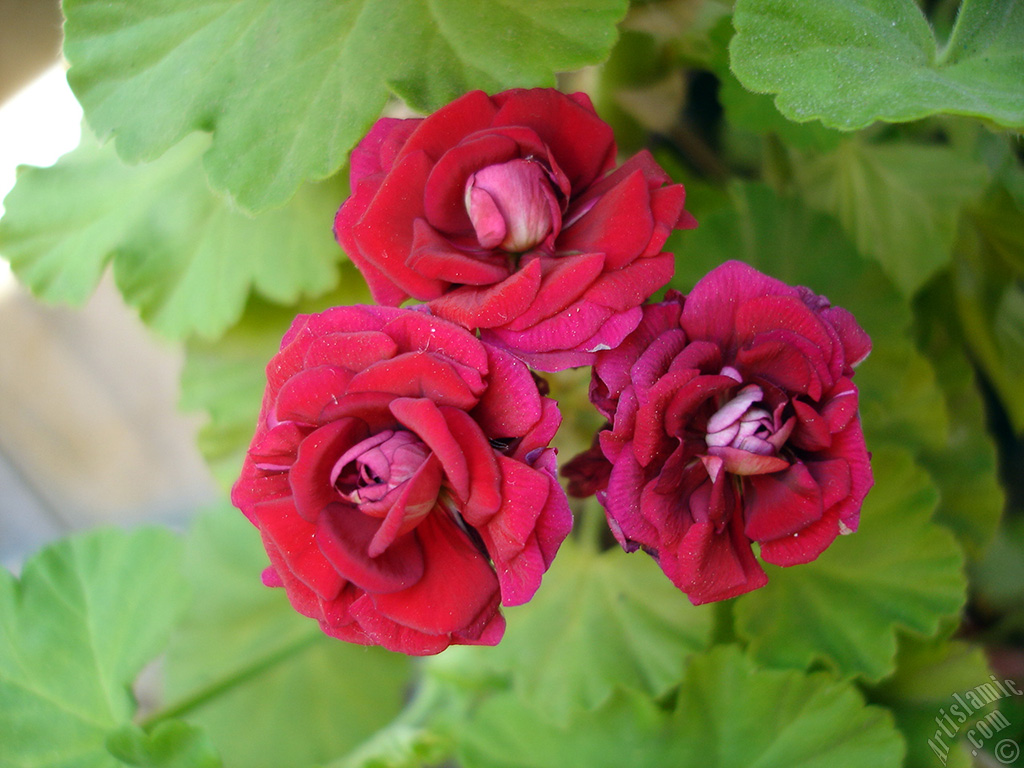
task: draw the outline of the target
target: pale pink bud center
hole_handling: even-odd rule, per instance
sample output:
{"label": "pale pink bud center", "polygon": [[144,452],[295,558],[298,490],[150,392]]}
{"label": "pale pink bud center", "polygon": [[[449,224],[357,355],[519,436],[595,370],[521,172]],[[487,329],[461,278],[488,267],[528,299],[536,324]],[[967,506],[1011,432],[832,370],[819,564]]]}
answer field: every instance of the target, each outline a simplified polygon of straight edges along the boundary
{"label": "pale pink bud center", "polygon": [[429,455],[429,448],[411,432],[387,430],[370,437],[351,447],[336,463],[332,475],[332,483],[336,481],[346,467],[353,462],[356,476],[356,487],[348,492],[349,498],[356,503],[378,500],[413,476]]}
{"label": "pale pink bud center", "polygon": [[510,252],[519,253],[527,251],[540,243],[561,224],[559,207],[546,170],[535,160],[517,159],[502,163],[488,166],[473,174],[467,180],[465,190],[465,205],[480,245],[486,249],[500,248]]}

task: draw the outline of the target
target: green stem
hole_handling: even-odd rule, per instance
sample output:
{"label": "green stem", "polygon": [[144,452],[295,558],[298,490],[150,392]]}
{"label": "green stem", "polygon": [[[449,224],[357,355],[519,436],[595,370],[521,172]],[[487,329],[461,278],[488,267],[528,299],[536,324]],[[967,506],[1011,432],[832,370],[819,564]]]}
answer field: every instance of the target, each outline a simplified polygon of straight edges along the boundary
{"label": "green stem", "polygon": [[272,668],[296,655],[325,636],[318,632],[304,637],[260,659],[232,674],[201,688],[185,698],[153,713],[140,722],[140,726],[147,730],[162,721],[180,717],[191,712],[223,694],[257,677]]}

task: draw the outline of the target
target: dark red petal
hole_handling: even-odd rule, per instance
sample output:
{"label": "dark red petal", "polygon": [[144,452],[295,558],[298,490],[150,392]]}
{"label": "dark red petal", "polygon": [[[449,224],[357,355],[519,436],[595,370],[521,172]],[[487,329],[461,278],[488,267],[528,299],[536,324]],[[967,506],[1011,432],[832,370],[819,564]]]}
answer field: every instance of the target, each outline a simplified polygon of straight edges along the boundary
{"label": "dark red petal", "polygon": [[249,457],[257,468],[263,471],[279,471],[287,469],[294,463],[299,445],[309,431],[309,427],[302,427],[292,422],[283,422],[255,437],[248,453]]}
{"label": "dark red petal", "polygon": [[[354,197],[341,208],[336,226],[336,233],[347,253],[362,271],[364,264],[369,264],[405,293],[421,300],[429,300],[441,295],[446,286],[441,282],[424,276],[411,269],[406,263],[412,248],[413,221],[424,216],[421,191],[431,167],[429,159],[420,152],[405,156],[386,178],[357,222],[351,222],[343,215],[347,206],[353,203]],[[371,292],[376,287],[371,283]]]}
{"label": "dark red petal", "polygon": [[[788,334],[788,338],[770,339],[764,334],[753,342],[751,346],[740,349],[736,356],[736,363],[748,378],[764,379],[787,392],[803,394],[816,401],[821,397],[823,386],[819,371],[808,356],[806,348],[809,342],[793,334]],[[787,335],[785,331],[775,331],[774,335],[782,336]],[[816,356],[816,350],[810,350],[811,356]]]}
{"label": "dark red petal", "polygon": [[684,539],[672,556],[678,564],[678,572],[673,581],[688,597],[694,605],[727,599],[759,588],[767,584],[767,576],[753,555],[749,542],[743,535],[738,516],[733,516],[732,521],[726,529],[719,533],[714,523],[696,523],[690,527]]}
{"label": "dark red petal", "polygon": [[347,418],[329,423],[310,434],[300,445],[297,458],[288,475],[296,510],[301,517],[310,523],[315,523],[324,508],[339,500],[339,494],[331,480],[331,474],[335,464],[348,448],[366,438],[369,433],[365,422],[354,418]]}
{"label": "dark red petal", "polygon": [[793,400],[792,404],[797,418],[797,425],[789,440],[789,444],[796,448],[807,451],[819,451],[828,447],[831,443],[831,433],[828,422],[821,417],[813,407],[801,400]]}
{"label": "dark red petal", "polygon": [[541,397],[541,414],[539,419],[529,432],[523,436],[510,458],[521,460],[526,460],[529,455],[538,448],[546,448],[554,437],[562,421],[562,417],[556,401],[547,397]]}
{"label": "dark red petal", "polygon": [[389,310],[393,313],[383,329],[399,344],[400,351],[429,351],[435,354],[441,354],[478,374],[471,385],[475,392],[480,383],[479,374],[486,374],[487,356],[482,344],[470,333],[463,328],[423,311],[405,310]]}
{"label": "dark red petal", "polygon": [[246,457],[239,478],[232,487],[231,494],[231,501],[233,505],[240,509],[252,523],[256,524],[253,514],[254,506],[260,502],[285,497],[290,497],[291,492],[286,471],[268,473],[258,469],[249,457]]}
{"label": "dark red petal", "polygon": [[502,254],[483,252],[478,254],[466,253],[444,238],[425,221],[418,219],[414,224],[414,234],[412,251],[408,260],[408,266],[427,277],[435,278],[453,284],[483,286],[502,281],[511,274],[508,259]]}
{"label": "dark red petal", "polygon": [[729,261],[715,268],[698,282],[685,300],[681,321],[681,325],[691,339],[718,341],[726,349],[734,344],[735,334],[735,319],[739,306],[756,297],[779,295],[800,297],[797,290],[738,261]]}
{"label": "dark red petal", "polygon": [[695,221],[691,224],[690,219],[683,218],[686,195],[684,188],[680,183],[666,187],[652,190],[651,195],[651,206],[654,225],[652,236],[641,256],[649,257],[659,253],[673,230],[677,228],[691,228],[696,225]]}
{"label": "dark red petal", "polygon": [[369,644],[378,645],[393,652],[416,656],[433,655],[446,649],[451,643],[450,637],[446,634],[425,633],[405,626],[379,613],[371,595],[363,595],[350,606],[350,613],[357,622],[360,629],[369,639]]}
{"label": "dark red petal", "polygon": [[[630,381],[630,373],[631,367],[649,345],[662,333],[678,327],[681,305],[677,302],[663,302],[644,306],[641,321],[633,332],[618,346],[606,351],[599,352],[595,361],[590,395],[592,401],[604,415],[609,416],[608,411],[620,392]],[[598,392],[602,385],[606,392]]]}
{"label": "dark red petal", "polygon": [[424,556],[415,535],[411,533],[396,539],[384,553],[376,557],[369,556],[370,544],[382,523],[379,519],[367,516],[351,504],[335,503],[325,509],[317,521],[315,539],[321,553],[343,577],[367,592],[378,593],[402,592],[417,583],[424,574]]}
{"label": "dark red petal", "polygon": [[397,352],[397,345],[388,335],[377,331],[358,331],[356,332],[333,332],[316,337],[308,347],[305,357],[305,367],[309,368],[326,365],[344,368],[350,371],[358,371],[378,361],[392,357]]}
{"label": "dark red petal", "polygon": [[613,462],[604,503],[608,517],[614,520],[624,538],[642,544],[656,547],[659,540],[656,527],[641,514],[641,497],[643,488],[646,483],[644,470],[636,460],[630,446],[627,445]]}
{"label": "dark red petal", "polygon": [[445,233],[460,234],[472,230],[472,225],[466,209],[465,198],[465,185],[470,175],[488,166],[503,163],[521,156],[519,145],[511,139],[498,133],[486,132],[467,138],[459,144],[453,146],[440,157],[429,175],[423,191],[426,219],[432,226]]}
{"label": "dark red petal", "polygon": [[281,558],[281,564],[273,563],[288,587],[287,573],[291,574],[323,599],[333,599],[345,585],[345,579],[324,557],[317,546],[315,539],[316,527],[298,516],[290,499],[283,498],[258,504],[254,507],[254,520],[264,536],[272,542]]}
{"label": "dark red petal", "polygon": [[488,387],[472,413],[473,417],[490,438],[524,437],[538,422],[542,414],[541,398],[536,382],[527,367],[520,361],[506,352],[486,345],[489,363]]}
{"label": "dark red petal", "polygon": [[545,319],[563,310],[575,301],[587,291],[595,279],[602,273],[605,257],[601,254],[580,254],[554,258],[543,257],[539,259],[542,269],[541,285],[535,298],[530,307],[506,326],[509,330],[518,331],[528,328]]}
{"label": "dark red petal", "polygon": [[622,311],[641,304],[670,281],[675,269],[674,259],[669,253],[661,255],[641,258],[617,270],[604,272],[586,292],[587,299],[618,311]]}
{"label": "dark red petal", "polygon": [[871,341],[869,336],[857,322],[853,315],[845,309],[838,307],[831,307],[821,312],[821,317],[832,326],[838,334],[843,346],[845,367],[844,374],[848,376],[852,374],[852,369],[865,359],[871,351]]}
{"label": "dark red petal", "polygon": [[354,189],[364,178],[389,170],[395,154],[395,147],[403,145],[408,137],[421,121],[420,119],[380,118],[366,135],[352,151],[350,158],[350,187]]}
{"label": "dark red petal", "polygon": [[760,542],[760,553],[763,561],[784,567],[802,564],[815,560],[835,539],[839,532],[838,515],[836,506],[826,510],[820,519],[797,532],[774,540]]}
{"label": "dark red petal", "polygon": [[823,506],[828,509],[840,503],[849,497],[852,489],[852,477],[849,463],[844,459],[831,459],[822,461],[809,461],[805,464],[821,491]]}
{"label": "dark red petal", "polygon": [[320,366],[301,371],[289,379],[280,389],[273,411],[274,422],[294,421],[303,424],[315,424],[319,422],[324,409],[328,404],[335,403],[345,395],[346,389],[351,378],[351,374],[343,369],[331,366]]}
{"label": "dark red petal", "polygon": [[506,324],[524,312],[534,300],[540,287],[541,277],[541,265],[537,260],[528,263],[502,282],[487,287],[465,286],[457,288],[430,302],[430,309],[436,315],[468,328],[490,328]]}
{"label": "dark red petal", "polygon": [[399,398],[391,402],[391,411],[400,422],[425,442],[440,461],[448,483],[460,499],[468,499],[470,491],[470,481],[469,466],[461,447],[452,434],[442,413],[434,402],[425,399]]}
{"label": "dark red petal", "polygon": [[747,537],[756,541],[769,541],[799,532],[822,517],[824,511],[821,490],[804,464],[794,464],[787,470],[776,474],[750,476],[745,480],[743,504],[745,521],[744,533]]}
{"label": "dark red petal", "polygon": [[731,474],[739,476],[747,476],[764,475],[781,472],[791,464],[785,459],[777,456],[757,454],[748,451],[727,446],[708,448],[707,453],[722,460],[724,470]]}
{"label": "dark red petal", "polygon": [[533,129],[551,149],[552,154],[570,181],[574,196],[614,165],[616,150],[612,129],[595,114],[592,107],[552,89],[509,90],[493,97],[500,110],[493,120],[493,126],[525,126]]}
{"label": "dark red petal", "polygon": [[821,416],[827,421],[830,432],[837,433],[844,429],[858,415],[858,392],[856,386],[850,381],[844,378],[839,381],[827,395],[821,410]]}
{"label": "dark red petal", "polygon": [[379,557],[399,537],[414,529],[435,507],[441,486],[442,478],[440,463],[436,456],[431,455],[401,487],[388,512],[370,543],[367,552],[372,557]]}
{"label": "dark red petal", "polygon": [[469,135],[485,128],[492,124],[496,109],[491,99],[482,91],[471,91],[433,113],[421,122],[405,143],[400,159],[413,152],[424,152],[434,163],[448,150]]}
{"label": "dark red petal", "polygon": [[696,375],[697,371],[691,369],[678,372],[674,370],[664,378],[668,381],[679,381],[679,386],[673,388],[671,398],[664,407],[663,429],[667,434],[681,437],[690,429],[695,429],[691,423],[702,406],[710,399],[718,395],[724,395],[738,384],[732,377],[717,375]]}
{"label": "dark red petal", "polygon": [[468,523],[475,527],[483,524],[497,512],[502,504],[501,475],[495,453],[486,435],[473,418],[461,410],[445,406],[440,409],[453,438],[461,446],[469,472],[469,491],[467,496],[462,498],[459,511]]}
{"label": "dark red petal", "polygon": [[373,596],[373,603],[380,614],[404,626],[429,634],[446,634],[462,630],[474,622],[482,610],[491,604],[498,589],[497,577],[487,560],[447,514],[432,514],[425,519],[411,535],[417,538],[423,554],[424,566],[423,575],[415,584],[400,592]]}
{"label": "dark red petal", "polygon": [[638,258],[645,250],[653,232],[654,223],[650,208],[650,195],[646,181],[640,171],[636,171],[600,198],[586,214],[563,230],[557,241],[557,250],[561,252],[604,253],[606,257],[606,270],[620,269]]}
{"label": "dark red petal", "polygon": [[[281,586],[286,590],[286,594],[293,608],[301,615],[320,620],[322,613],[322,598],[294,575],[289,569],[276,544],[266,534],[262,534],[261,539],[270,561],[272,570],[278,577]],[[344,591],[343,585],[339,593]]]}
{"label": "dark red petal", "polygon": [[369,391],[388,392],[399,397],[424,397],[438,404],[452,405],[464,409],[471,409],[477,404],[478,398],[458,371],[449,363],[438,356],[424,352],[409,352],[375,364],[354,376],[347,387],[349,392]]}

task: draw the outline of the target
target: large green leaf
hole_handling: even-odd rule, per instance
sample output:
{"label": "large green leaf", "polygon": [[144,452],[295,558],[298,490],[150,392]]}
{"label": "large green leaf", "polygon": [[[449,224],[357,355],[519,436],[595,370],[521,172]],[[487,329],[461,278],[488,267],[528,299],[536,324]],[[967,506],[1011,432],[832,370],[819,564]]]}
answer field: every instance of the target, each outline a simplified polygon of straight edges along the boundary
{"label": "large green leaf", "polygon": [[937,379],[945,397],[950,424],[948,443],[942,446],[924,446],[918,456],[940,489],[940,503],[935,518],[947,526],[958,536],[971,560],[978,560],[991,542],[999,523],[1005,503],[1004,493],[999,481],[996,446],[987,428],[985,408],[973,366],[968,358],[955,316],[950,311],[956,304],[952,282],[947,274],[930,284],[920,293],[916,304],[920,343],[937,371]]}
{"label": "large green leaf", "polygon": [[742,84],[751,91],[776,94],[776,104],[781,112],[795,121],[821,120],[827,126],[850,130],[862,128],[877,120],[896,122],[915,120],[939,112],[983,117],[1005,128],[1024,129],[1024,103],[1020,85],[1024,78],[1024,6],[1017,0],[964,0],[948,45],[940,46],[918,5],[912,0],[736,0],[734,15],[736,34],[730,47],[731,66]]}
{"label": "large green leaf", "polygon": [[654,696],[663,694],[680,679],[686,655],[709,645],[713,618],[711,607],[693,607],[646,554],[627,555],[617,548],[601,555],[569,542],[561,550],[537,595],[528,605],[506,611],[508,630],[497,649],[451,648],[432,662],[429,668],[437,677],[462,682],[489,678],[511,685],[515,694],[551,719],[562,723],[573,711],[593,708],[607,700],[617,686],[642,691]]}
{"label": "large green leaf", "polygon": [[931,521],[938,495],[928,476],[904,450],[885,448],[874,451],[872,461],[875,483],[864,504],[858,532],[839,539],[814,562],[785,569],[767,565],[769,584],[736,600],[737,631],[758,659],[773,666],[804,668],[821,659],[844,675],[860,675],[876,681],[894,670],[897,629],[908,629],[928,637],[939,631],[941,621],[955,619],[964,601],[963,555],[951,534]]}
{"label": "large green leaf", "polygon": [[935,768],[936,759],[948,768],[968,768],[972,763],[966,751],[956,744],[957,734],[962,740],[968,728],[963,720],[958,723],[959,714],[974,721],[973,712],[965,711],[955,697],[990,681],[988,668],[982,648],[957,641],[924,641],[903,635],[900,639],[896,672],[877,686],[868,689],[869,700],[883,705],[892,711],[899,727],[906,737],[908,749],[906,768]]}
{"label": "large green leaf", "polygon": [[1024,383],[1024,204],[1017,201],[1004,189],[996,187],[980,205],[972,206],[960,231],[952,272],[955,302],[963,332],[975,360],[995,389],[1017,432],[1024,433],[1024,400],[1020,396]]}
{"label": "large green leaf", "polygon": [[228,768],[272,768],[326,761],[345,754],[386,723],[399,711],[410,670],[407,658],[378,649],[346,644],[323,635],[315,622],[294,612],[282,590],[263,587],[259,575],[267,563],[257,532],[236,509],[220,509],[197,519],[187,542],[185,565],[197,597],[171,641],[165,665],[168,709],[205,728]]}
{"label": "large green leaf", "polygon": [[343,165],[348,151],[368,129],[393,91],[417,109],[431,110],[475,87],[494,92],[506,87],[554,85],[554,73],[600,62],[615,41],[615,25],[626,12],[627,0],[507,0],[482,3],[474,0],[145,0],[114,4],[101,0],[65,0],[65,53],[72,66],[68,78],[92,128],[102,137],[114,136],[119,154],[130,162],[154,159],[192,131],[211,131],[215,137],[204,163],[214,187],[229,191],[246,209],[257,210],[286,202],[304,180],[327,178]]}
{"label": "large green leaf", "polygon": [[125,167],[109,145],[101,148],[86,131],[81,146],[50,168],[26,168],[5,201],[6,213],[0,225],[0,253],[11,261],[15,273],[40,299],[80,304],[90,295],[108,263],[113,261],[115,279],[127,302],[138,309],[146,322],[165,334],[178,337],[193,334],[214,338],[239,319],[251,289],[276,302],[293,303],[304,294],[322,294],[338,282],[337,263],[343,256],[332,237],[330,221],[346,190],[338,180],[304,187],[288,206],[253,217],[241,212],[209,190],[198,159],[210,141],[201,135],[192,136],[152,163]]}
{"label": "large green leaf", "polygon": [[488,700],[460,733],[462,758],[467,768],[553,768],[574,765],[602,768],[663,768],[667,766],[733,768],[861,768],[899,765],[905,747],[888,714],[880,708],[868,707],[849,683],[838,683],[826,674],[805,675],[798,671],[761,670],[734,647],[720,647],[707,654],[692,656],[673,712],[665,712],[641,695],[619,691],[594,712],[578,713],[565,728],[524,707],[508,694]]}
{"label": "large green leaf", "polygon": [[798,167],[805,198],[809,203],[836,215],[861,252],[878,260],[892,280],[907,296],[911,296],[936,272],[950,261],[961,207],[970,199],[981,195],[988,177],[986,169],[948,146],[920,146],[905,144],[870,145],[860,141],[850,140],[841,144],[837,150]]}
{"label": "large green leaf", "polygon": [[187,589],[181,574],[181,548],[179,539],[166,530],[142,529],[129,534],[110,529],[91,532],[52,544],[27,562],[18,580],[0,568],[0,766],[7,768],[104,768],[121,765],[104,749],[107,733],[127,723],[136,709],[129,688],[144,665],[158,656],[187,600]]}

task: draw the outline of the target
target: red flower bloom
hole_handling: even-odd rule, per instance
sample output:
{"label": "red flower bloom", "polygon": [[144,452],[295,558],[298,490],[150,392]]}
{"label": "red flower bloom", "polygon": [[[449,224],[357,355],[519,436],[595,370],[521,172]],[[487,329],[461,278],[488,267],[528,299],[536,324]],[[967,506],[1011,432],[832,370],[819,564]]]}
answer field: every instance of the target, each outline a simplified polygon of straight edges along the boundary
{"label": "red flower bloom", "polygon": [[550,89],[507,91],[491,97],[477,90],[464,96],[425,119],[381,119],[351,154],[351,195],[336,215],[334,234],[366,278],[376,302],[397,306],[410,297],[429,302],[433,313],[471,329],[482,329],[482,338],[547,371],[592,363],[594,351],[616,346],[639,322],[642,302],[667,283],[673,273],[673,256],[661,250],[672,228],[696,225],[684,208],[685,193],[644,151],[613,172],[616,150],[611,128],[599,119],[585,94],[565,95]]}
{"label": "red flower bloom", "polygon": [[561,420],[555,401],[543,397],[526,366],[503,351],[485,345],[463,329],[419,311],[358,305],[297,318],[267,368],[268,382],[257,430],[231,499],[259,529],[272,566],[264,573],[265,584],[283,586],[297,611],[317,619],[327,635],[411,654],[435,654],[451,644],[496,644],[505,626],[497,606],[528,602],[570,528],[571,514],[555,475],[555,451],[547,447]]}
{"label": "red flower bloom", "polygon": [[[870,352],[870,340],[849,313],[805,289],[790,287],[738,262],[728,262],[705,276],[685,299],[676,294],[663,303],[646,307],[642,324],[617,349],[600,353],[592,375],[591,399],[613,426],[600,434],[600,448],[612,466],[601,498],[614,534],[627,551],[642,547],[656,557],[665,574],[697,604],[733,597],[764,585],[768,578],[752,553],[751,542],[759,542],[761,559],[782,567],[812,561],[839,535],[856,530],[861,504],[873,481],[858,415],[858,392],[850,379],[854,367]],[[578,488],[591,486],[593,454],[575,462]]]}

